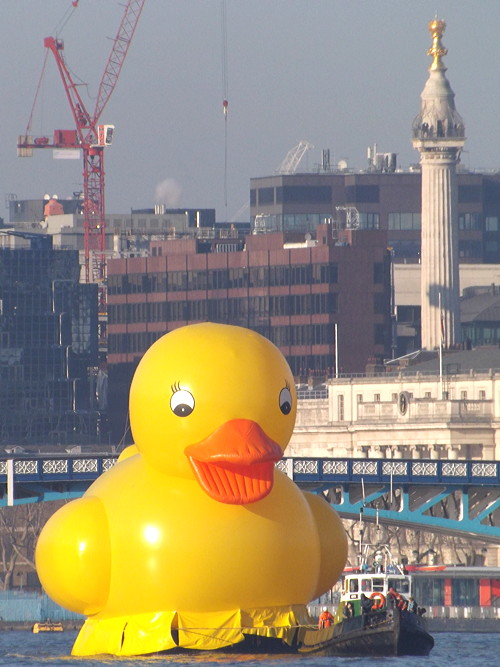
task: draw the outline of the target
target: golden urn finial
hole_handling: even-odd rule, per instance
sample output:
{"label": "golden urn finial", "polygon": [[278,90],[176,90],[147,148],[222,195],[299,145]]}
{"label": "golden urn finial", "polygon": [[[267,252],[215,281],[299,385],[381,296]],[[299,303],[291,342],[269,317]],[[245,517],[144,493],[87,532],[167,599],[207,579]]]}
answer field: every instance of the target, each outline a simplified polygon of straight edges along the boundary
{"label": "golden urn finial", "polygon": [[446,22],[436,18],[429,22],[428,27],[429,27],[429,31],[432,35],[433,41],[431,48],[426,52],[434,58],[430,68],[431,70],[444,69],[444,66],[441,59],[443,56],[447,54],[447,49],[443,47],[441,39],[446,27]]}

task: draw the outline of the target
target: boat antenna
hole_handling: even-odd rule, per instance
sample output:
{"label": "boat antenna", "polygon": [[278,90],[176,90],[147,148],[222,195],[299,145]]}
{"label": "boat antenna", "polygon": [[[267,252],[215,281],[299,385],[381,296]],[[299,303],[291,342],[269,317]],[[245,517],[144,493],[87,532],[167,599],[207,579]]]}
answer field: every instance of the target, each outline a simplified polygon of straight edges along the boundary
{"label": "boat antenna", "polygon": [[359,563],[360,569],[363,561],[363,541],[364,531],[363,512],[364,508],[362,507],[360,508],[359,523],[360,521],[359,537],[359,552],[358,557]]}

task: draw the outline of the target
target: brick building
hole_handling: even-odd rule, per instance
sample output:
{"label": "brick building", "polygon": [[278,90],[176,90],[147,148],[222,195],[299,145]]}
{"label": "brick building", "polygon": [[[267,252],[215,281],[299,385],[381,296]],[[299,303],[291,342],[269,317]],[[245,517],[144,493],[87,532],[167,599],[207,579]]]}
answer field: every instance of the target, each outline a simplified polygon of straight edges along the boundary
{"label": "brick building", "polygon": [[[363,372],[367,364],[379,361],[390,354],[390,265],[385,232],[345,230],[339,235],[332,234],[332,225],[320,225],[314,234],[292,236],[278,233],[247,236],[245,240],[226,241],[191,239],[152,242],[149,256],[109,260],[108,266],[108,349],[110,412],[116,438],[121,437],[126,417],[129,384],[136,364],[148,347],[161,335],[180,326],[201,321],[212,321],[244,326],[257,331],[273,341],[284,353],[298,381],[306,381],[309,376],[328,377],[337,370],[347,373]],[[338,344],[335,351],[335,330]]]}

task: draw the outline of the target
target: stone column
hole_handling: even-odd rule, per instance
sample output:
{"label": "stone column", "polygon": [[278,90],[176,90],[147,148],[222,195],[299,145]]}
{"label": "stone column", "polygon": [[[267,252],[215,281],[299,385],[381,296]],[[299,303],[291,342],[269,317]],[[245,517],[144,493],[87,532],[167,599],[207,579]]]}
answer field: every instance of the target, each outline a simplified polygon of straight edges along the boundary
{"label": "stone column", "polygon": [[459,266],[458,248],[457,187],[456,171],[457,151],[452,149],[437,152],[429,151],[421,151],[422,179],[421,292],[421,324],[422,348],[430,350],[437,348],[442,344],[447,347],[460,341]]}

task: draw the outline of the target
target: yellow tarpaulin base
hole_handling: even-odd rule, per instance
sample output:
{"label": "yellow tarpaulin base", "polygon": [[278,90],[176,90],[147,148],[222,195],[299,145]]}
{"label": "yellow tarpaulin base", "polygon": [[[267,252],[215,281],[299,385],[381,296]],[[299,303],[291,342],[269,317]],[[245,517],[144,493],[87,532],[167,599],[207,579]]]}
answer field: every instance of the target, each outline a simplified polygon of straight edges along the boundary
{"label": "yellow tarpaulin base", "polygon": [[215,650],[241,642],[249,634],[281,639],[288,644],[292,644],[297,627],[311,625],[312,622],[304,605],[294,605],[283,607],[260,608],[253,610],[232,610],[211,613],[179,612],[174,611],[109,618],[91,617],[87,619],[78,636],[73,647],[72,655],[83,656],[106,654],[121,656],[141,655],[179,648],[206,650]]}

